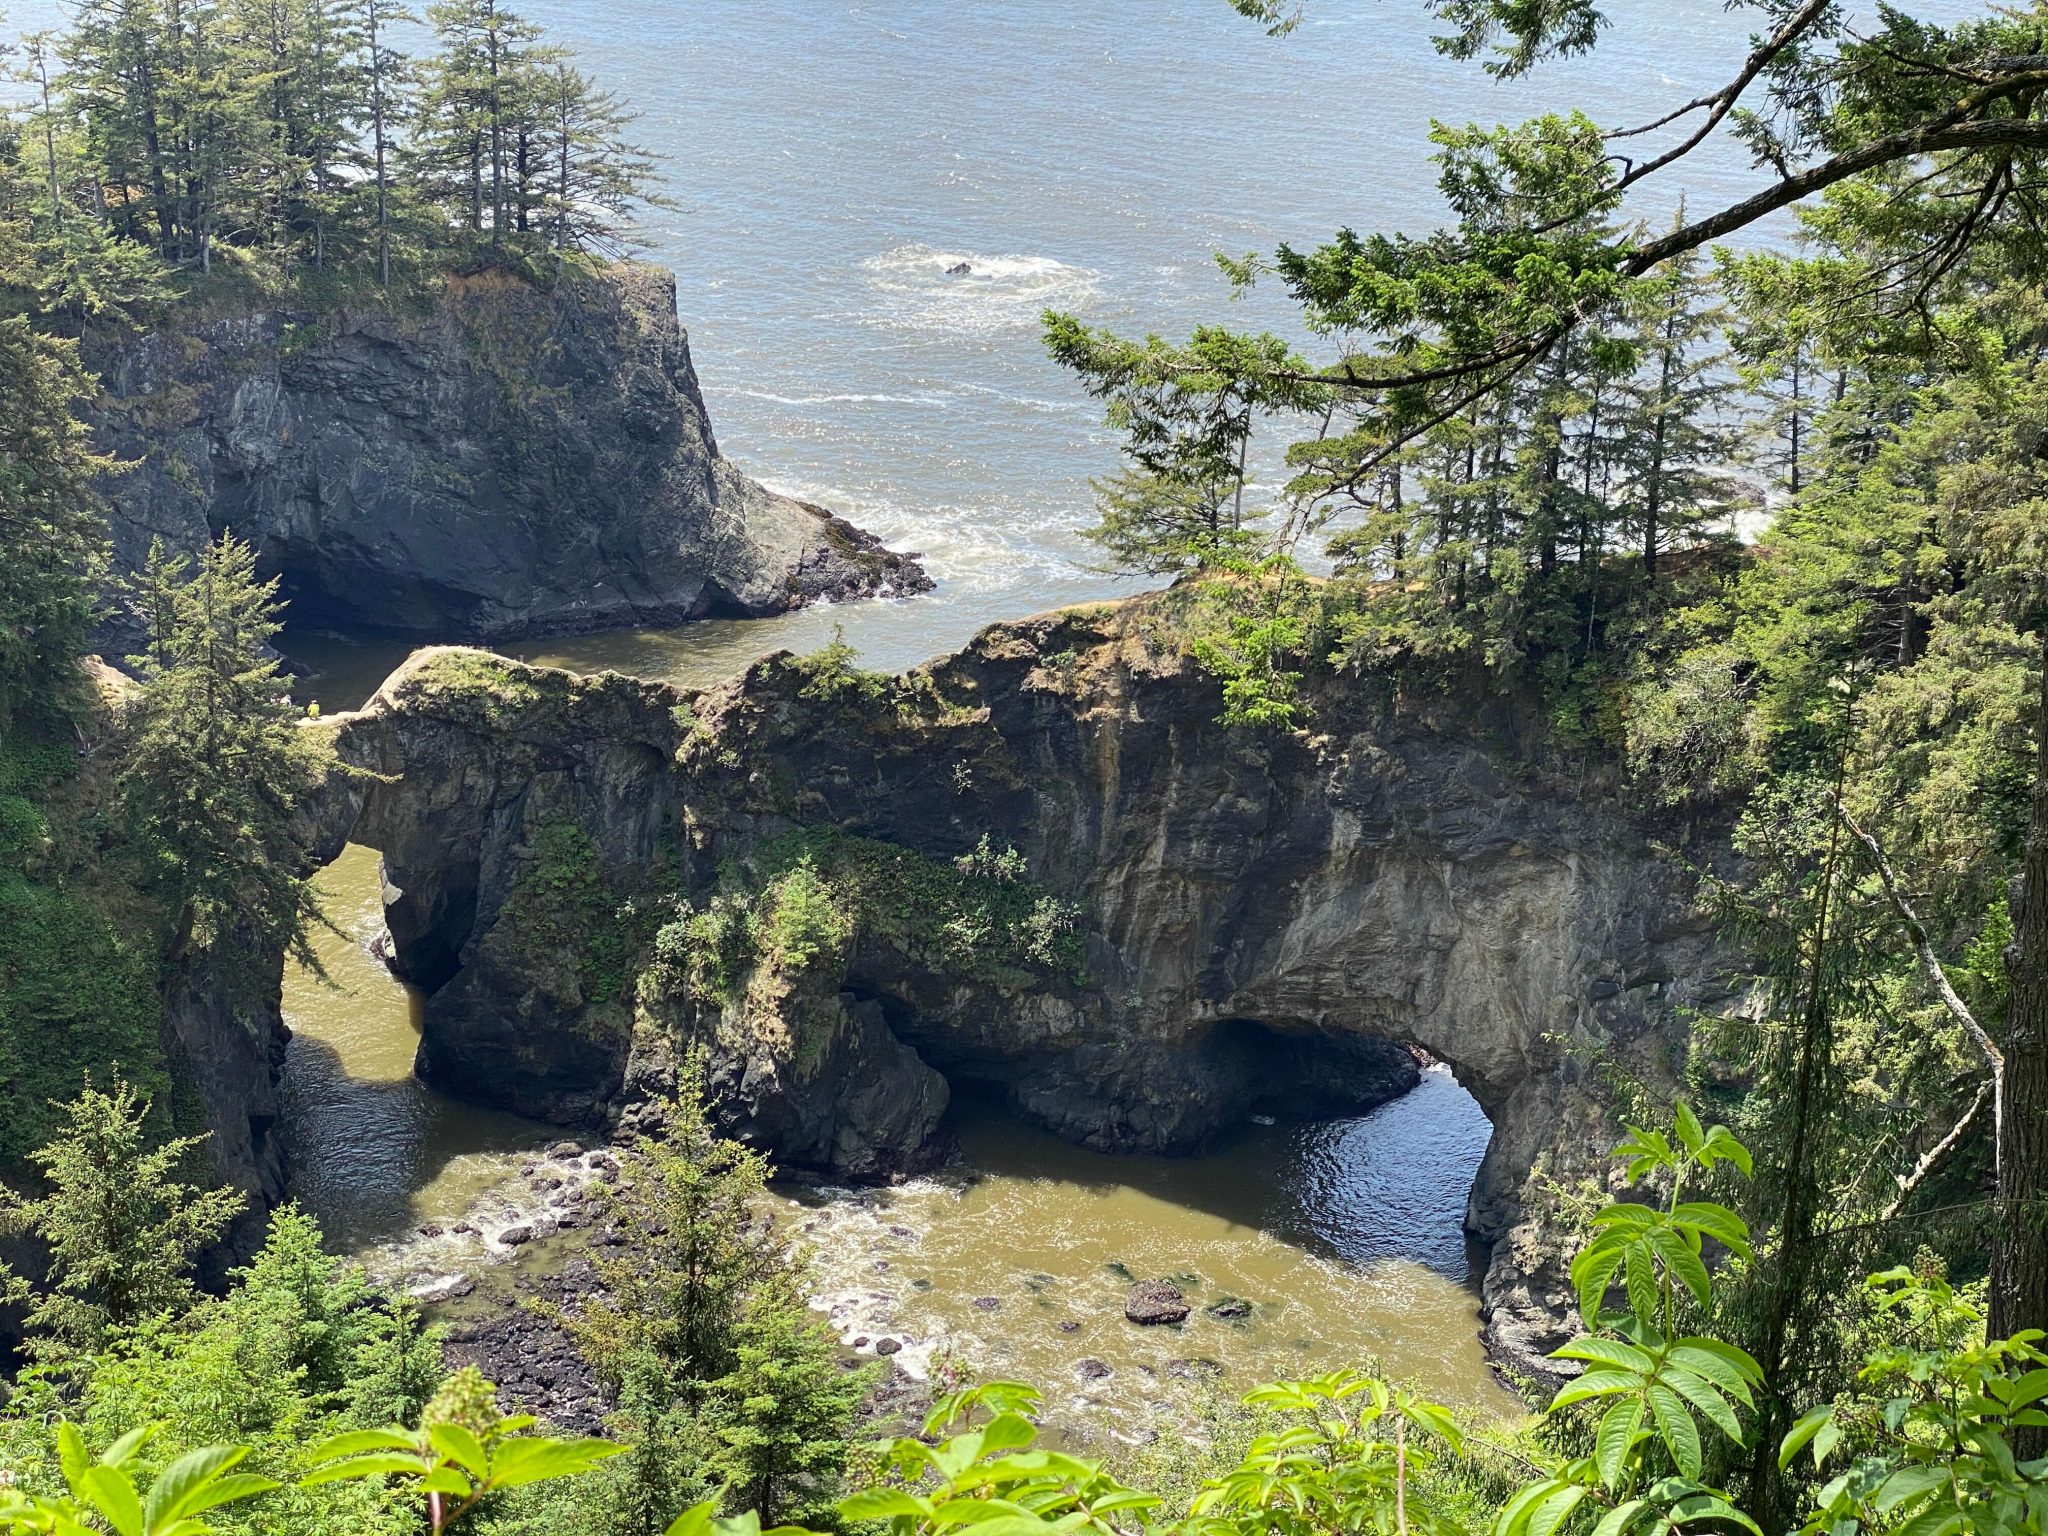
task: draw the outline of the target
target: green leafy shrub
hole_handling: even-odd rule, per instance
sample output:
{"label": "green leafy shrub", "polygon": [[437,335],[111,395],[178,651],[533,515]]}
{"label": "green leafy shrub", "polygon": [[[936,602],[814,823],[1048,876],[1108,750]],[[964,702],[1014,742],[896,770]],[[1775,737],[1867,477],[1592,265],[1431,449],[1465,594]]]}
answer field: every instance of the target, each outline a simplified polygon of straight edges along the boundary
{"label": "green leafy shrub", "polygon": [[842,627],[835,625],[832,640],[815,652],[791,658],[787,665],[805,680],[799,691],[801,697],[834,705],[853,705],[877,702],[886,695],[891,682],[890,674],[860,669],[856,664],[858,651],[845,640]]}
{"label": "green leafy shrub", "polygon": [[821,956],[836,955],[852,937],[855,921],[832,887],[818,872],[809,856],[771,882],[759,901],[758,941],[763,957],[785,973],[800,972]]}

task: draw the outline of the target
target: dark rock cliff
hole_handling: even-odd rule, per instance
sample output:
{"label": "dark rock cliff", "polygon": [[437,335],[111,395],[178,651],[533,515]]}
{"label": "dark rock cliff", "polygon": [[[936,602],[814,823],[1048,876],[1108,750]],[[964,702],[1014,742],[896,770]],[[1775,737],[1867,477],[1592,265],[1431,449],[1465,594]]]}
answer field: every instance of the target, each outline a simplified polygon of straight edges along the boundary
{"label": "dark rock cliff", "polygon": [[88,352],[107,389],[96,417],[102,446],[134,466],[109,482],[117,570],[139,567],[153,539],[186,551],[227,529],[255,544],[265,571],[282,574],[295,621],[438,639],[490,639],[778,612],[820,598],[911,592],[930,585],[917,565],[825,510],[770,493],[720,456],[677,315],[674,277],[656,268],[621,266],[543,288],[504,273],[452,278],[431,301],[320,314],[268,311],[182,324],[131,342],[98,341]]}
{"label": "dark rock cliff", "polygon": [[[1485,1293],[1490,1343],[1504,1363],[1532,1372],[1571,1323],[1551,1211],[1560,1187],[1608,1177],[1601,1073],[1610,1066],[1669,1085],[1685,1052],[1680,1010],[1724,1001],[1726,961],[1691,905],[1688,877],[1661,846],[1690,834],[1637,813],[1611,767],[1548,744],[1537,711],[1511,699],[1396,691],[1382,679],[1330,678],[1315,684],[1315,736],[1278,738],[1218,726],[1219,690],[1169,644],[1153,644],[1142,606],[1072,612],[990,629],[965,651],[897,681],[824,678],[778,657],[701,696],[615,676],[579,679],[464,651],[421,652],[338,731],[344,756],[387,777],[361,789],[353,836],[384,851],[389,921],[400,968],[430,989],[420,1070],[445,1088],[569,1122],[628,1124],[672,1079],[681,1044],[708,1045],[712,1092],[730,1121],[787,1159],[869,1177],[928,1159],[950,1083],[1000,1090],[1020,1112],[1071,1138],[1108,1149],[1190,1150],[1255,1107],[1319,1115],[1384,1100],[1415,1081],[1410,1046],[1449,1063],[1492,1118],[1495,1135],[1468,1204],[1468,1227],[1493,1246]],[[661,958],[663,920],[706,910],[713,891],[788,865],[791,838],[865,881],[851,939],[821,961],[714,996]],[[1033,894],[1023,949],[944,918],[983,839],[1016,851]],[[590,868],[566,874],[545,862],[564,825],[585,840]],[[618,921],[577,927],[577,907]]]}

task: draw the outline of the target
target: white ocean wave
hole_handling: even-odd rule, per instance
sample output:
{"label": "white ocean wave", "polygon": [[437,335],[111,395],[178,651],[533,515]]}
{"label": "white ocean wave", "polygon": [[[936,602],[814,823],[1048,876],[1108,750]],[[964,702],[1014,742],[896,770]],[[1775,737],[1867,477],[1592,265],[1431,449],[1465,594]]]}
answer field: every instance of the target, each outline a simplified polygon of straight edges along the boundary
{"label": "white ocean wave", "polygon": [[1100,278],[1098,273],[1045,256],[970,252],[914,243],[891,248],[863,263],[862,271],[879,302],[856,317],[903,329],[984,332],[1035,326],[1043,309],[1080,305],[1093,296]]}

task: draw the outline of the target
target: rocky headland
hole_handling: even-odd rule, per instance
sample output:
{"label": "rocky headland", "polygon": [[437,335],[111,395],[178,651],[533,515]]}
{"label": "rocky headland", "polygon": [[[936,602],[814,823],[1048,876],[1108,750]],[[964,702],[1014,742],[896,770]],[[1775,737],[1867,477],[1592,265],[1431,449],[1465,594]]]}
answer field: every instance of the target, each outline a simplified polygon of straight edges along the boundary
{"label": "rocky headland", "polygon": [[[919,566],[823,508],[771,493],[720,455],[677,312],[675,277],[659,268],[620,263],[598,272],[567,272],[546,286],[498,269],[450,276],[427,291],[321,311],[258,307],[223,314],[191,308],[145,336],[89,336],[86,356],[105,384],[93,418],[99,445],[128,466],[107,480],[116,572],[139,569],[154,541],[187,553],[226,530],[253,544],[264,572],[281,575],[295,623],[434,640],[485,640],[773,614],[814,600],[916,592],[931,585]],[[110,656],[135,647],[118,621],[107,636]]]}

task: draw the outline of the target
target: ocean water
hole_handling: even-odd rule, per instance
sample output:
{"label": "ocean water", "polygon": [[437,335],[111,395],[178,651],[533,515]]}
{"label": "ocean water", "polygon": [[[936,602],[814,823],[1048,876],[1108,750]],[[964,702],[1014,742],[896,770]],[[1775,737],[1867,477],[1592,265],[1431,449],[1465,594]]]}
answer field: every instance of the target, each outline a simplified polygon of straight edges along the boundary
{"label": "ocean water", "polygon": [[[1205,320],[1289,330],[1292,313],[1276,290],[1234,302],[1211,257],[1316,242],[1340,227],[1425,231],[1443,216],[1425,140],[1430,120],[1496,122],[1580,106],[1604,124],[1643,122],[1722,82],[1746,48],[1744,24],[1717,0],[1618,0],[1599,52],[1506,85],[1435,53],[1422,0],[1308,0],[1302,27],[1274,40],[1219,0],[904,0],[760,5],[743,0],[530,0],[525,7],[641,112],[639,139],[660,158],[673,207],[646,221],[647,253],[678,271],[681,307],[723,449],[767,483],[831,505],[899,547],[922,551],[940,590],[892,612],[834,615],[876,662],[899,665],[959,643],[984,622],[1118,591],[1077,531],[1093,521],[1089,478],[1115,468],[1115,444],[1092,401],[1042,353],[1038,316],[1050,305],[1129,334],[1181,335]],[[1683,192],[1696,210],[1751,185],[1745,157],[1732,146],[1708,146],[1643,211],[1661,222]],[[789,629],[799,644],[830,628],[816,617]],[[1982,12],[1983,4],[1937,0],[1933,14]]]}

